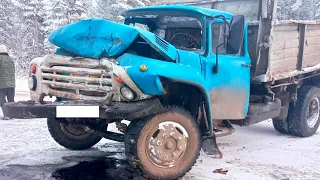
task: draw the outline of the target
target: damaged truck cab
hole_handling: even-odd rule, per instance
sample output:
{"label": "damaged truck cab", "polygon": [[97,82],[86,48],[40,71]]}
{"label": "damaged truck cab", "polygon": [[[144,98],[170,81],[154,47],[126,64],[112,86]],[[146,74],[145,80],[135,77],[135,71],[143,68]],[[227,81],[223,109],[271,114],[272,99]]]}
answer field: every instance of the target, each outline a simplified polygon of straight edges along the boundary
{"label": "damaged truck cab", "polygon": [[[289,56],[276,49],[282,45],[285,52],[287,43],[273,37],[281,36],[283,29],[298,28],[308,26],[302,23],[274,22],[276,1],[253,0],[244,0],[243,4],[227,0],[210,3],[209,9],[193,6],[171,5],[150,6],[132,9],[123,13],[124,20],[123,24],[101,19],[93,19],[85,20],[61,27],[50,34],[49,41],[58,47],[56,53],[35,59],[30,63],[29,86],[31,93],[31,101],[5,104],[4,111],[6,116],[16,118],[46,118],[50,133],[57,143],[69,149],[80,150],[89,148],[105,138],[125,143],[125,151],[130,164],[148,177],[158,179],[174,179],[184,175],[196,162],[202,147],[206,154],[223,157],[215,142],[216,138],[234,133],[233,124],[246,126],[272,118],[275,129],[280,132],[305,137],[313,135],[319,127],[320,91],[315,82],[320,70],[318,62],[311,68],[298,60],[299,68],[290,71],[273,58]],[[107,131],[110,123],[115,123],[120,133]],[[55,101],[48,101],[45,97],[55,97]],[[304,56],[299,49],[296,57]],[[231,10],[233,14],[218,10]],[[129,125],[122,120],[130,121]]]}

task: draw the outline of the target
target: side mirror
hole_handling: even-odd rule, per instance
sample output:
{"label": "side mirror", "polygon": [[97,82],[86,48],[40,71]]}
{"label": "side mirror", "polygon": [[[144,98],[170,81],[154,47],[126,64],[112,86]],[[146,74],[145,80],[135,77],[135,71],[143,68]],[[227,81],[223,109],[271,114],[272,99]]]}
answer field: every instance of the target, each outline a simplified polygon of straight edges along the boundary
{"label": "side mirror", "polygon": [[243,15],[236,15],[238,16],[233,16],[232,20],[231,20],[229,36],[228,40],[227,49],[227,54],[238,54],[239,51],[243,43],[244,36],[244,32],[245,18]]}

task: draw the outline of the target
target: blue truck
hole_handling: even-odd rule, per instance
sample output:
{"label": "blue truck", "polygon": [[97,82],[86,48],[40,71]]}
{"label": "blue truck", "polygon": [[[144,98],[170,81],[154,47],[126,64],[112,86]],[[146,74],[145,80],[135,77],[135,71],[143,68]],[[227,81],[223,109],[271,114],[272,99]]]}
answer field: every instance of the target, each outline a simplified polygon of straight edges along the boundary
{"label": "blue truck", "polygon": [[[315,21],[280,21],[276,19],[277,0],[226,0],[194,5],[152,5],[128,10],[123,13],[124,20],[123,24],[101,19],[88,19],[64,26],[52,32],[49,37],[50,42],[58,47],[56,53],[35,59],[30,63],[29,86],[31,94],[31,101],[9,103],[4,106],[4,114],[9,117],[22,119],[39,118],[46,118],[50,134],[57,143],[69,149],[76,150],[88,149],[103,138],[124,142],[126,155],[131,165],[147,177],[157,179],[174,179],[182,176],[192,168],[196,161],[202,148],[206,154],[222,157],[215,138],[232,134],[235,130],[233,125],[248,126],[271,118],[276,131],[300,137],[306,137],[314,135],[319,127],[320,89],[319,77],[320,71],[320,64],[317,40],[320,36],[320,24]],[[110,123],[115,123],[120,133],[111,132],[107,130]],[[48,101],[46,97],[55,97],[55,101]]]}

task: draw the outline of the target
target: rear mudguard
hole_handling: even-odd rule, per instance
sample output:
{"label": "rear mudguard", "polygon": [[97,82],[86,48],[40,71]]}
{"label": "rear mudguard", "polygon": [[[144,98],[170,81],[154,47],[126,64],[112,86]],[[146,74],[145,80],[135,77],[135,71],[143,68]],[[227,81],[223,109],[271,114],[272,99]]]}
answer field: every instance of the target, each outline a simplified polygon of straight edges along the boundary
{"label": "rear mudguard", "polygon": [[[177,82],[181,82],[192,85],[197,87],[201,90],[203,94],[206,99],[207,109],[206,108],[208,122],[210,130],[212,131],[213,127],[211,119],[210,98],[209,99],[207,88],[202,85],[206,84],[203,76],[201,72],[201,68],[197,68],[190,66],[179,64],[173,62],[169,62],[143,57],[131,54],[126,53],[118,58],[119,65],[125,68],[128,73],[132,79],[141,90],[144,93],[150,95],[164,95],[165,92],[162,86],[161,82],[160,77],[164,77],[173,80]],[[139,69],[141,65],[147,66],[147,70],[143,71]]]}

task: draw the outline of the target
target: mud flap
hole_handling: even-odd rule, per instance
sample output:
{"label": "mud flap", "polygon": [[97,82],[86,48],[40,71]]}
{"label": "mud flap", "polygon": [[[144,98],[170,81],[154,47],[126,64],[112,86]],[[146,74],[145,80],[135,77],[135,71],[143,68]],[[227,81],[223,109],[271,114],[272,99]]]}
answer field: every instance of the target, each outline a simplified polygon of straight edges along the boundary
{"label": "mud flap", "polygon": [[216,142],[216,136],[214,135],[209,137],[204,137],[202,140],[202,148],[206,155],[212,156],[213,157],[219,159],[223,158],[223,155],[219,149]]}

